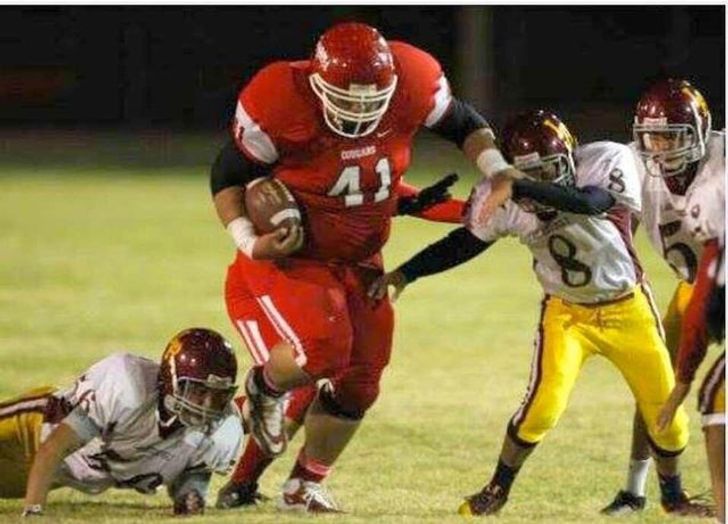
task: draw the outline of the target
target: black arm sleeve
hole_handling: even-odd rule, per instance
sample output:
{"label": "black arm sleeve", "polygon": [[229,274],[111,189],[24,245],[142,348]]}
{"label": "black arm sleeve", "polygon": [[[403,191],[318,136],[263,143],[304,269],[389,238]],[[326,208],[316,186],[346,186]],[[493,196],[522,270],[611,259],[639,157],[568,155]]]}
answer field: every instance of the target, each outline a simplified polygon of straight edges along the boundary
{"label": "black arm sleeve", "polygon": [[219,152],[211,168],[210,187],[213,196],[225,188],[235,186],[245,186],[254,179],[264,177],[270,175],[270,169],[267,167],[252,161],[239,151],[231,139]]}
{"label": "black arm sleeve", "polygon": [[494,243],[482,241],[465,228],[461,227],[452,232],[446,237],[429,246],[401,265],[398,269],[405,277],[408,283],[414,282],[418,278],[438,273],[452,268],[470,260],[484,251]]}
{"label": "black arm sleeve", "polygon": [[474,131],[484,128],[490,128],[488,122],[469,104],[453,98],[450,107],[447,112],[432,130],[434,132],[445,139],[454,143],[461,149],[466,138]]}
{"label": "black arm sleeve", "polygon": [[520,179],[513,182],[513,199],[528,198],[561,211],[569,212],[577,214],[594,215],[600,214],[610,209],[616,202],[614,198],[607,190],[593,186],[588,186],[581,188],[567,187],[545,182],[541,182],[525,179]]}

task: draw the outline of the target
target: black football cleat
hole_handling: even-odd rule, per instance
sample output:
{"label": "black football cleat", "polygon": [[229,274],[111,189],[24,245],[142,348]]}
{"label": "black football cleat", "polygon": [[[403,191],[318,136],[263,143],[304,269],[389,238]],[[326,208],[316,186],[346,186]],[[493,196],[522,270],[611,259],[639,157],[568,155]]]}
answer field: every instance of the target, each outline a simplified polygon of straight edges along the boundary
{"label": "black football cleat", "polygon": [[608,505],[600,510],[601,514],[612,516],[622,516],[642,511],[646,504],[646,497],[635,495],[628,491],[620,490],[612,502]]}
{"label": "black football cleat", "polygon": [[250,482],[236,483],[231,480],[227,483],[218,491],[218,495],[216,503],[216,508],[221,509],[230,509],[243,506],[255,505],[259,502],[267,501],[269,499],[258,492],[258,486],[257,482]]}
{"label": "black football cleat", "polygon": [[493,484],[487,484],[479,493],[466,497],[465,501],[459,507],[458,511],[459,515],[468,516],[494,515],[504,506],[508,498],[508,494],[501,486]]}
{"label": "black football cleat", "polygon": [[701,496],[690,497],[684,490],[676,501],[668,501],[663,498],[661,502],[662,507],[665,512],[671,515],[678,516],[706,518],[716,518],[716,510],[715,506],[703,500]]}

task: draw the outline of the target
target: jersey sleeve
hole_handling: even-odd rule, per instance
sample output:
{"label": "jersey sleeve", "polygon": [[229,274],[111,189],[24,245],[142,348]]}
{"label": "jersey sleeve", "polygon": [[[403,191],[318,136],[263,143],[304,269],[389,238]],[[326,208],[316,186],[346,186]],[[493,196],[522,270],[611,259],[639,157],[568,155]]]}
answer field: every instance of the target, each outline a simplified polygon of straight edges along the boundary
{"label": "jersey sleeve", "polygon": [[400,66],[400,88],[407,93],[411,112],[418,126],[435,127],[447,112],[450,107],[453,98],[448,80],[439,63],[432,55],[418,48],[403,42],[391,42],[391,48]]}
{"label": "jersey sleeve", "polygon": [[130,406],[138,394],[131,386],[127,373],[130,355],[121,353],[109,356],[90,367],[88,371],[79,377],[72,388],[63,395],[73,407],[72,411],[61,421],[71,427],[83,443],[87,442],[96,437],[111,433],[116,425],[128,415]]}
{"label": "jersey sleeve", "polygon": [[466,227],[474,236],[485,242],[494,242],[500,238],[514,234],[514,226],[516,218],[515,204],[509,202],[494,213],[492,217],[487,223],[483,224],[478,221],[478,216],[485,200],[490,193],[491,186],[489,181],[483,178],[473,189],[465,206],[463,220]]}
{"label": "jersey sleeve", "polygon": [[231,130],[236,145],[247,157],[256,162],[268,165],[274,164],[279,159],[279,148],[277,143],[285,117],[285,105],[279,96],[284,85],[290,83],[290,68],[286,62],[276,62],[264,68],[256,74],[240,93],[237,102]]}
{"label": "jersey sleeve", "polygon": [[614,143],[610,148],[609,152],[601,157],[592,168],[582,173],[577,181],[579,186],[595,186],[607,190],[614,198],[617,204],[624,206],[633,214],[639,215],[641,211],[641,189],[640,178],[637,165],[633,154],[627,146]]}

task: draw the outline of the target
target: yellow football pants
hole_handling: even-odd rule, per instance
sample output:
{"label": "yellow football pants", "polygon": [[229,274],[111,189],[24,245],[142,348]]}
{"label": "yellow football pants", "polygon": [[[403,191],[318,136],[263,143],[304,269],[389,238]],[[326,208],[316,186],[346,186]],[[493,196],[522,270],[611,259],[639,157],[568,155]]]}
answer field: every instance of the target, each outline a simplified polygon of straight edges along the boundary
{"label": "yellow football pants", "polygon": [[725,425],[725,351],[716,360],[710,370],[706,375],[701,386],[698,397],[699,410],[702,415],[702,422],[703,426],[714,425]]}
{"label": "yellow football pants", "polygon": [[22,498],[25,494],[28,474],[36,453],[40,445],[41,429],[44,418],[44,412],[49,396],[54,390],[53,388],[39,388],[7,401],[0,403],[0,498]]}
{"label": "yellow football pants", "polygon": [[509,435],[518,443],[527,446],[540,442],[547,432],[555,426],[566,407],[575,382],[586,359],[594,355],[603,355],[618,368],[631,390],[648,429],[649,437],[656,452],[666,455],[678,454],[686,445],[689,437],[686,413],[683,408],[679,409],[670,427],[659,433],[655,430],[659,411],[671,392],[675,382],[669,356],[662,338],[660,322],[644,290],[638,286],[631,295],[614,302],[592,306],[572,304],[555,297],[544,298],[540,323],[535,342],[535,349],[529,386],[521,406],[512,418],[509,425]]}
{"label": "yellow football pants", "polygon": [[665,334],[665,343],[673,361],[675,360],[679,347],[682,325],[682,320],[691,298],[694,286],[684,281],[680,281],[677,285],[670,303],[666,312],[663,318],[663,323]]}

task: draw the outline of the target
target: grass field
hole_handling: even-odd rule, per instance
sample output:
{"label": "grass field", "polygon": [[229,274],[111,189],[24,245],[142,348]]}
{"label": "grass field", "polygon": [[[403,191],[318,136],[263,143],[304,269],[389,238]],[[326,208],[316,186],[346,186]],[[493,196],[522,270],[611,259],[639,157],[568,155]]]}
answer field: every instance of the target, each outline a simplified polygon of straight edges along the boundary
{"label": "grass field", "polygon": [[[96,360],[120,348],[157,358],[169,337],[182,328],[201,324],[221,331],[234,342],[245,365],[251,361],[226,316],[222,296],[225,269],[233,255],[232,244],[216,220],[207,189],[207,155],[196,165],[145,168],[142,162],[102,167],[89,163],[7,163],[0,168],[0,399],[37,385],[65,383]],[[462,495],[478,490],[493,470],[506,422],[519,403],[527,385],[532,341],[540,295],[527,252],[514,241],[504,241],[473,263],[414,285],[398,301],[395,351],[379,400],[328,483],[348,515],[323,519],[340,522],[460,522],[455,512]],[[597,511],[622,486],[626,468],[633,406],[627,386],[604,359],[594,359],[586,365],[564,417],[526,465],[498,522],[599,522]],[[57,522],[140,522],[164,519],[170,514],[165,495],[151,497],[117,491],[90,498],[65,489],[51,493],[48,510]],[[386,253],[390,265],[400,262],[427,242],[438,238],[450,227],[409,219],[397,219]],[[691,444],[684,456],[684,483],[693,493],[709,489],[709,483],[693,391],[688,404],[691,421]],[[304,518],[278,515],[271,503],[255,509],[225,513],[211,509],[199,522],[302,522]],[[639,247],[663,310],[675,281],[640,238]],[[418,157],[409,179],[418,185],[439,174],[446,160]],[[290,453],[273,466],[263,479],[263,492],[273,495],[289,470],[294,454]],[[659,509],[654,467],[649,480],[649,510],[633,521],[656,522],[666,518]],[[21,500],[0,501],[0,522],[14,521],[21,510]],[[469,176],[459,184],[458,194],[468,193]],[[215,478],[212,496],[225,479]]]}

